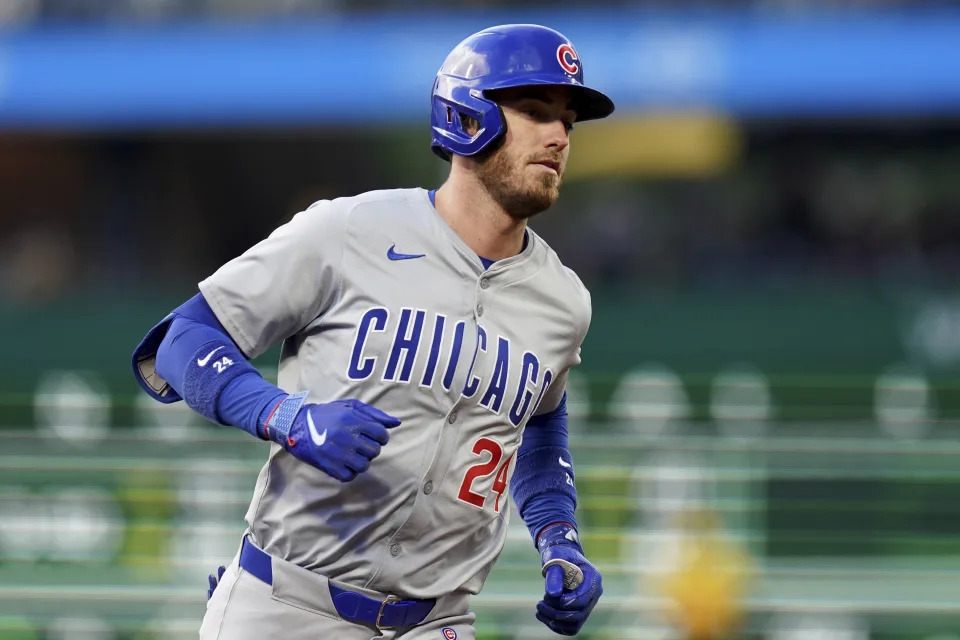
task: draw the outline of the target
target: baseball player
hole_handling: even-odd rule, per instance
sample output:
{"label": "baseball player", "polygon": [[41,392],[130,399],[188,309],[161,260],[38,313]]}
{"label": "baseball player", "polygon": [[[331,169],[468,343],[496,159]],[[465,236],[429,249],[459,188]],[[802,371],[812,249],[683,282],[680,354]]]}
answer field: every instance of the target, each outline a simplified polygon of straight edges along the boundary
{"label": "baseball player", "polygon": [[[449,178],[438,190],[387,190],[316,203],[199,284],[199,292],[151,329],[132,355],[135,375],[146,392],[163,403],[182,400],[204,417],[273,443],[257,482],[239,552],[213,589],[200,631],[201,639],[474,639],[469,597],[479,592],[504,543],[511,495],[541,555],[546,591],[535,616],[557,634],[576,635],[602,593],[600,572],[585,558],[577,534],[574,468],[567,445],[565,385],[569,369],[576,365],[591,316],[589,293],[526,222],[557,200],[575,122],[606,117],[615,107],[604,94],[584,86],[582,63],[572,43],[560,33],[539,25],[504,25],[472,34],[451,52],[439,71],[432,92],[432,151],[451,163]],[[271,384],[248,362],[282,340],[277,387]]]}

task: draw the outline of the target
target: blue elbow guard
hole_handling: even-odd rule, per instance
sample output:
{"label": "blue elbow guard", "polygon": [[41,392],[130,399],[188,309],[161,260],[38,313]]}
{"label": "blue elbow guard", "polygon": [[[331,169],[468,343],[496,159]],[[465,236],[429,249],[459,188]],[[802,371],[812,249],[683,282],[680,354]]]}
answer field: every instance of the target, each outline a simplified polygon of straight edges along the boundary
{"label": "blue elbow guard", "polygon": [[132,362],[135,379],[144,391],[153,398],[162,403],[173,403],[181,400],[182,398],[165,379],[156,372],[157,352],[176,316],[172,313],[164,318],[148,332],[135,349],[132,355]]}
{"label": "blue elbow guard", "polygon": [[[204,344],[193,353],[183,374],[181,394],[188,406],[208,419],[219,424],[226,424],[220,417],[217,410],[220,394],[228,384],[238,377],[250,373],[259,374],[231,341],[224,339],[211,341]],[[164,345],[161,345],[158,356],[163,359]]]}

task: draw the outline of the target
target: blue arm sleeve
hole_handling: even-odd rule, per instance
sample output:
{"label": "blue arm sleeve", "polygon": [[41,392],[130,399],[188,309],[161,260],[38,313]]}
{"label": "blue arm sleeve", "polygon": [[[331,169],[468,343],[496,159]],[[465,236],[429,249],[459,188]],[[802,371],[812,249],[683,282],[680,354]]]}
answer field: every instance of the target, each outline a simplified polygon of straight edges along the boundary
{"label": "blue arm sleeve", "polygon": [[574,469],[568,446],[566,399],[564,394],[558,407],[552,412],[531,418],[525,429],[522,442],[517,455],[517,461],[511,483],[511,492],[520,514],[528,528],[535,545],[540,532],[549,525],[558,522],[566,522],[576,529],[575,511],[577,503]]}
{"label": "blue arm sleeve", "polygon": [[263,437],[263,426],[270,412],[287,394],[274,385],[264,380],[258,371],[252,366],[221,324],[201,294],[197,294],[175,310],[165,319],[166,329],[156,353],[156,371],[192,408],[213,421],[241,428],[258,437]]}
{"label": "blue arm sleeve", "polygon": [[[227,331],[220,322],[211,308],[201,293],[197,293],[192,297],[174,310],[172,313],[182,318],[200,323],[218,331],[229,340],[233,342]],[[234,341],[234,345],[239,349],[239,347]]]}

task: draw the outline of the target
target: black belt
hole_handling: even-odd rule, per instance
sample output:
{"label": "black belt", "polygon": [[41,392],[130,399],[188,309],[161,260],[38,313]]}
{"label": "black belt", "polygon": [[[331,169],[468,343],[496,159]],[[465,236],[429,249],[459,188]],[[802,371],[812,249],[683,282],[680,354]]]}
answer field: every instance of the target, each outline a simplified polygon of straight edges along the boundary
{"label": "black belt", "polygon": [[[436,599],[416,600],[394,600],[392,595],[383,600],[378,600],[359,593],[340,588],[330,583],[329,587],[335,608],[342,618],[352,621],[361,622],[382,629],[398,628],[416,625],[423,621],[432,610],[436,603]],[[240,567],[267,584],[272,584],[272,569],[271,556],[253,544],[245,537],[242,545],[239,562]]]}

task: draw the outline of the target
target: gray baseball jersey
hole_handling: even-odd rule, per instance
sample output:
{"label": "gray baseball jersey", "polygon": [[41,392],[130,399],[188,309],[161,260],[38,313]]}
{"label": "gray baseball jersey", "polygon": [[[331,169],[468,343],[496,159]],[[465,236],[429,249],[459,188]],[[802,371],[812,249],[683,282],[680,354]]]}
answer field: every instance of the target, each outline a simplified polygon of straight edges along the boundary
{"label": "gray baseball jersey", "polygon": [[278,386],[289,392],[308,390],[308,402],[321,403],[355,397],[402,420],[368,470],[346,485],[301,462],[275,444],[259,476],[247,520],[252,538],[267,552],[338,581],[404,597],[429,598],[456,591],[478,592],[503,545],[507,529],[509,482],[524,427],[531,416],[553,410],[560,401],[568,370],[577,364],[591,314],[589,294],[574,273],[562,265],[554,252],[531,230],[523,253],[497,262],[488,270],[436,212],[425,189],[375,191],[355,197],[318,202],[202,282],[199,288],[223,325],[247,355],[254,358],[282,339]]}

